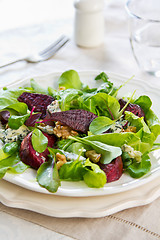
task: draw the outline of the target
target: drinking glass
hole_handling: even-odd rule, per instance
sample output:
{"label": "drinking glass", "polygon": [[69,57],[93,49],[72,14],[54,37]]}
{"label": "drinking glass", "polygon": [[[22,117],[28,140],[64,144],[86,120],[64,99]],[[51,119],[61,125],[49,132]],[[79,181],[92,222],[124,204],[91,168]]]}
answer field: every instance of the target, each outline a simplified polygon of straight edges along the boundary
{"label": "drinking glass", "polygon": [[126,9],[128,13],[129,19],[130,41],[132,50],[136,61],[141,69],[155,76],[160,77],[160,0],[128,0],[126,4]]}

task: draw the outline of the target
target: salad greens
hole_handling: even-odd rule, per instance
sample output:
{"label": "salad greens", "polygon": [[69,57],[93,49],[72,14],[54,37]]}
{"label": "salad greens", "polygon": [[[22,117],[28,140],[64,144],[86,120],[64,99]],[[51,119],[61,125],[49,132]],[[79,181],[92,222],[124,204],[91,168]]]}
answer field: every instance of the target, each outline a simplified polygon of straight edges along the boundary
{"label": "salad greens", "polygon": [[[92,88],[82,83],[78,74],[75,70],[70,70],[63,73],[58,80],[59,89],[57,90],[50,87],[44,89],[33,79],[31,79],[30,86],[26,88],[20,88],[15,90],[5,89],[0,91],[0,111],[9,111],[10,115],[7,125],[2,127],[0,131],[0,138],[2,141],[2,147],[0,150],[0,179],[4,176],[6,172],[14,173],[23,173],[29,166],[22,162],[19,154],[21,143],[23,139],[20,133],[16,132],[20,127],[24,126],[27,119],[32,115],[33,111],[29,110],[27,104],[18,101],[17,98],[24,92],[45,94],[53,97],[58,103],[59,111],[65,111],[77,109],[81,109],[95,114],[96,118],[90,123],[88,132],[84,133],[78,132],[76,136],[69,136],[66,140],[61,137],[57,137],[56,143],[52,148],[48,147],[48,139],[43,133],[43,128],[40,128],[41,121],[37,122],[35,126],[27,128],[26,134],[32,131],[31,141],[33,148],[37,153],[37,156],[48,149],[49,153],[49,159],[38,168],[36,178],[40,186],[45,188],[51,192],[56,192],[58,188],[61,184],[61,180],[70,181],[84,181],[88,187],[95,188],[102,188],[107,181],[107,177],[104,171],[100,167],[101,164],[105,165],[110,164],[121,155],[123,164],[123,171],[134,178],[139,178],[149,172],[151,167],[151,162],[148,154],[155,149],[155,141],[160,133],[160,123],[155,113],[151,110],[152,102],[148,96],[143,95],[133,99],[133,93],[122,109],[117,95],[118,91],[125,85],[115,86],[109,79],[106,73],[103,72],[96,76],[95,80],[102,83],[96,88]],[[129,111],[124,111],[130,103],[139,105],[144,112],[145,116],[140,117]],[[61,161],[61,165],[58,169],[57,153],[66,161]],[[10,134],[17,133],[18,137],[4,135],[8,132],[8,127]],[[87,152],[90,152],[91,157],[87,157]]]}
{"label": "salad greens", "polygon": [[31,141],[32,141],[33,148],[39,153],[40,153],[44,152],[47,147],[48,143],[48,141],[47,137],[43,135],[43,134],[39,129],[35,128],[32,133]]}

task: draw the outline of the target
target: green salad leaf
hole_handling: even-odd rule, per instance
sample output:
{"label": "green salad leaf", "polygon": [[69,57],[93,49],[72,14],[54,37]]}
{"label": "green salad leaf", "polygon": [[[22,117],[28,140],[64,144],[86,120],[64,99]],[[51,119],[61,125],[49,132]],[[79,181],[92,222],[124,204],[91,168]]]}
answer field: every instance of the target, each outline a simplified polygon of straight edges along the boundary
{"label": "green salad leaf", "polygon": [[121,147],[125,144],[132,146],[132,147],[138,144],[140,144],[140,137],[135,134],[131,132],[126,132],[122,133],[114,133],[104,134],[94,135],[88,136],[84,138],[85,140],[94,141],[98,141],[108,145],[119,147]]}
{"label": "green salad leaf", "polygon": [[82,84],[79,77],[78,73],[74,70],[70,70],[66,71],[63,73],[62,74],[58,80],[59,87],[65,87],[66,89],[71,88],[76,89],[80,89],[82,88]]}
{"label": "green salad leaf", "polygon": [[46,150],[48,143],[48,139],[39,129],[35,128],[32,133],[31,141],[34,149],[36,149],[34,150],[40,153],[44,152]]}
{"label": "green salad leaf", "polygon": [[98,87],[97,92],[104,92],[111,95],[114,95],[117,90],[117,89],[113,84],[113,83],[109,81],[109,77],[108,76],[105,72],[101,72],[100,74],[95,77],[95,80],[101,80],[105,83],[99,86],[101,87]]}
{"label": "green salad leaf", "polygon": [[10,156],[10,154],[9,153],[5,153],[2,147],[0,150],[0,161]]}
{"label": "green salad leaf", "polygon": [[34,91],[35,92],[40,94],[44,94],[48,95],[48,90],[47,90],[42,87],[33,79],[31,79],[30,82],[31,86]]}
{"label": "green salad leaf", "polygon": [[23,115],[27,114],[28,107],[27,104],[26,104],[22,102],[17,102],[17,103],[9,105],[7,108],[7,109],[10,113],[10,110],[15,110],[13,111],[17,113],[15,114],[19,114]]}
{"label": "green salad leaf", "polygon": [[140,131],[138,130],[143,129],[143,131],[147,133],[151,133],[149,128],[145,122],[143,117],[139,117],[134,114],[131,112],[126,111],[125,114],[125,120],[129,121],[129,122],[131,126],[135,126],[137,131]]}
{"label": "green salad leaf", "polygon": [[67,90],[63,90],[59,92],[59,99],[60,97],[59,101],[60,107],[62,111],[66,111],[72,109],[78,109],[80,104],[79,102],[79,98],[82,94],[83,93],[79,90],[75,89],[65,89]]}
{"label": "green salad leaf", "polygon": [[113,120],[118,118],[119,116],[120,105],[117,99],[105,93],[100,92],[88,98],[84,101],[83,106],[84,109],[94,113],[95,114],[99,116],[105,116],[110,118]]}
{"label": "green salad leaf", "polygon": [[100,116],[96,118],[91,122],[91,123],[89,127],[89,131],[96,135],[96,134],[100,134],[103,133],[109,129],[115,122],[109,118],[108,117]]}
{"label": "green salad leaf", "polygon": [[57,191],[59,186],[60,186],[60,180],[58,172],[55,161],[55,157],[50,155],[48,161],[42,164],[41,165],[38,170],[37,173],[37,177],[36,177],[38,182],[40,186],[46,188],[48,191],[53,193]]}
{"label": "green salad leaf", "polygon": [[154,135],[155,137],[155,141],[156,139],[158,136],[159,134],[160,136],[160,122],[158,118],[155,114],[150,108],[149,110],[146,114],[145,116],[148,127],[149,125],[150,130]]}
{"label": "green salad leaf", "polygon": [[90,161],[88,158],[85,162],[79,161],[81,160],[70,161],[66,163],[60,168],[59,173],[60,179],[70,181],[79,181],[84,180],[85,183],[90,187],[94,188],[98,188],[103,187],[106,182],[106,176],[104,172],[104,171],[101,170],[98,165],[91,162]]}
{"label": "green salad leaf", "polygon": [[59,173],[60,179],[68,181],[79,181],[83,180],[83,176],[86,171],[82,163],[82,161],[76,160],[75,161],[71,161],[67,162],[64,164],[62,166],[59,171]]}
{"label": "green salad leaf", "polygon": [[148,112],[152,105],[152,101],[151,100],[148,96],[144,95],[142,96],[141,96],[132,103],[139,105],[144,111],[146,115],[147,111]]}
{"label": "green salad leaf", "polygon": [[115,158],[121,155],[122,151],[121,152],[121,148],[109,145],[106,144],[100,141],[93,140],[89,140],[87,137],[83,138],[77,137],[72,137],[70,136],[69,138],[76,141],[81,143],[83,144],[91,147],[91,149],[94,149],[97,153],[102,154],[101,160],[100,160],[103,164],[107,164],[109,163]]}
{"label": "green salad leaf", "polygon": [[83,177],[84,181],[89,187],[94,188],[99,188],[103,187],[106,182],[107,182],[106,175],[103,170],[100,169],[98,165],[93,163],[88,159],[87,159],[84,165],[87,170],[87,171],[84,175]]}
{"label": "green salad leaf", "polygon": [[29,118],[30,114],[26,114],[21,116],[14,115],[10,116],[8,120],[8,124],[10,128],[15,129],[17,129],[23,125],[28,118]]}
{"label": "green salad leaf", "polygon": [[6,158],[0,161],[0,179],[4,177],[3,176],[7,173],[5,172],[8,172],[16,174],[23,173],[28,167],[27,165],[22,162],[20,158],[18,153],[14,154],[13,155]]}
{"label": "green salad leaf", "polygon": [[[0,93],[0,110],[2,110],[11,106],[11,108],[14,108],[12,107],[16,105],[14,104],[20,103],[17,99],[23,92],[27,92],[29,90],[25,89],[11,90],[6,89],[8,90],[1,90]],[[17,110],[15,111],[21,112],[20,108],[19,111],[18,108],[16,108]],[[32,92],[30,89],[29,92]]]}
{"label": "green salad leaf", "polygon": [[2,148],[4,153],[6,153],[10,155],[11,155],[16,152],[18,151],[19,147],[20,144],[17,142],[13,142],[9,143],[6,143]]}
{"label": "green salad leaf", "polygon": [[140,163],[139,163],[135,161],[130,165],[128,166],[127,171],[130,175],[131,177],[135,178],[139,178],[141,177],[150,171],[151,165],[150,159],[148,155],[149,154],[144,154],[142,157],[142,159]]}

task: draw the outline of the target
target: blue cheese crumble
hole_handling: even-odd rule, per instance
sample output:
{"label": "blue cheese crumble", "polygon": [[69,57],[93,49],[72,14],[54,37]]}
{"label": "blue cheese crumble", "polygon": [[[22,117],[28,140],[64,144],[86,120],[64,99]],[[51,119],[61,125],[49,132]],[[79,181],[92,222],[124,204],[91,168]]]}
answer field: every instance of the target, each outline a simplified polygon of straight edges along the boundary
{"label": "blue cheese crumble", "polygon": [[30,131],[25,125],[22,125],[21,127],[16,130],[14,129],[8,128],[4,130],[5,129],[0,129],[0,138],[2,141],[2,142],[6,144],[6,143],[15,142],[19,140],[21,141],[23,140],[25,136],[27,136]]}
{"label": "blue cheese crumble", "polygon": [[127,124],[127,121],[122,119],[118,120],[120,121],[115,122],[115,124],[113,124],[110,128],[111,131],[115,133],[121,133],[123,131],[123,127]]}
{"label": "blue cheese crumble", "polygon": [[141,162],[142,153],[139,151],[134,150],[132,147],[126,144],[125,143],[122,147],[122,151],[127,152],[130,157],[131,158],[135,159],[137,162]]}
{"label": "blue cheese crumble", "polygon": [[44,132],[45,132],[49,134],[54,134],[54,127],[53,127],[49,125],[45,125],[41,124],[42,125],[37,126],[38,128]]}
{"label": "blue cheese crumble", "polygon": [[47,106],[47,109],[49,112],[51,114],[55,112],[60,112],[61,110],[59,106],[58,100],[54,100],[51,104]]}

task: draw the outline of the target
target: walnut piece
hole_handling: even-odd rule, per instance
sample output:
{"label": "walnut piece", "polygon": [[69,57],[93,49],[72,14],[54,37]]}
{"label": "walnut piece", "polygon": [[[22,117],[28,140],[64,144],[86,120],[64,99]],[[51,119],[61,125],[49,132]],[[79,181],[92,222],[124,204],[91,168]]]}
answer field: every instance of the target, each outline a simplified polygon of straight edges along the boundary
{"label": "walnut piece", "polygon": [[128,126],[127,129],[124,130],[124,132],[131,132],[136,133],[136,127],[132,126]]}
{"label": "walnut piece", "polygon": [[66,159],[65,155],[58,153],[56,153],[56,161],[57,169],[59,170],[62,165],[67,162]]}
{"label": "walnut piece", "polygon": [[61,124],[58,120],[55,125],[55,128],[53,130],[54,134],[58,137],[60,138],[61,137],[64,139],[66,139],[70,136],[75,136],[79,134],[71,128],[70,127],[61,125]]}
{"label": "walnut piece", "polygon": [[85,155],[87,155],[85,156],[91,160],[91,161],[95,163],[99,162],[100,158],[101,158],[101,154],[96,153],[96,151],[94,150],[90,150],[88,151],[87,151]]}
{"label": "walnut piece", "polygon": [[62,86],[61,87],[60,85],[59,90],[66,90],[66,87]]}

